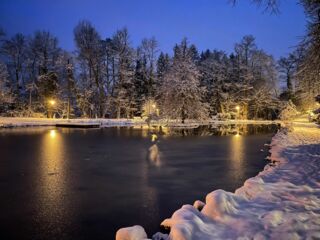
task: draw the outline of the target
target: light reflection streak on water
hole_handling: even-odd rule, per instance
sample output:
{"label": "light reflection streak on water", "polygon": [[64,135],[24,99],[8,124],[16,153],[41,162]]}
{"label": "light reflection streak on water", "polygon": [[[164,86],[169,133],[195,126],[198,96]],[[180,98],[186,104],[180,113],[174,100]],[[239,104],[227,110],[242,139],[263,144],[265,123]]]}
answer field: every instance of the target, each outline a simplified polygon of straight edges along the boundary
{"label": "light reflection streak on water", "polygon": [[36,183],[38,187],[39,212],[38,213],[42,221],[53,223],[59,223],[60,219],[64,219],[69,211],[65,201],[64,196],[67,192],[66,187],[66,175],[65,148],[62,134],[56,129],[51,129],[46,132],[43,136],[40,148],[40,173],[39,173],[41,181],[40,183]]}
{"label": "light reflection streak on water", "polygon": [[[151,135],[151,139],[152,146],[148,149],[147,150],[147,161],[149,162],[143,161],[144,163],[142,166],[142,179],[145,187],[144,190],[144,203],[143,205],[146,211],[145,214],[147,213],[148,217],[150,220],[159,218],[159,211],[158,194],[157,189],[150,184],[150,176],[149,171],[150,167],[159,167],[161,163],[160,160],[160,154],[159,149],[156,141],[157,137],[156,133]],[[145,133],[142,132],[142,137],[145,137]]]}
{"label": "light reflection streak on water", "polygon": [[244,172],[244,159],[245,145],[243,136],[237,130],[237,133],[235,135],[231,136],[230,145],[230,161],[232,172],[230,173],[234,176],[232,177],[238,177],[236,178],[243,176]]}

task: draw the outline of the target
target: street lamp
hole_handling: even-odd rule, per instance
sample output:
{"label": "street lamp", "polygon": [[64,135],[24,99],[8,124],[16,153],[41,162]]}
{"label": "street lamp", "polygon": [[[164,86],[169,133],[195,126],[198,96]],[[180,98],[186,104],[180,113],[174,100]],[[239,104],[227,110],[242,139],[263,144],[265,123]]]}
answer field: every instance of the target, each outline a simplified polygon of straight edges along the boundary
{"label": "street lamp", "polygon": [[50,100],[49,102],[51,106],[54,106],[56,102],[54,101],[56,100]]}
{"label": "street lamp", "polygon": [[237,111],[237,117],[239,120],[240,114],[240,106],[238,104],[235,108]]}
{"label": "street lamp", "polygon": [[52,118],[53,116],[53,109],[56,103],[57,102],[53,99],[52,99],[48,101],[48,106],[49,104],[48,111],[48,118]]}

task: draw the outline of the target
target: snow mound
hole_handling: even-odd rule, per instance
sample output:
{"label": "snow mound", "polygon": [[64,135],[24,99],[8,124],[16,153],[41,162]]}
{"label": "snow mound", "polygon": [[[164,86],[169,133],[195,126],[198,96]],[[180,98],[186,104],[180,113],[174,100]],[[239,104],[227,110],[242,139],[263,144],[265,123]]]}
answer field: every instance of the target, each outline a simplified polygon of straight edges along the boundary
{"label": "snow mound", "polygon": [[147,239],[147,235],[143,227],[137,225],[135,226],[124,228],[119,229],[116,234],[116,240],[142,240]]}
{"label": "snow mound", "polygon": [[196,200],[193,205],[197,210],[201,211],[205,205],[205,203],[199,200]]}

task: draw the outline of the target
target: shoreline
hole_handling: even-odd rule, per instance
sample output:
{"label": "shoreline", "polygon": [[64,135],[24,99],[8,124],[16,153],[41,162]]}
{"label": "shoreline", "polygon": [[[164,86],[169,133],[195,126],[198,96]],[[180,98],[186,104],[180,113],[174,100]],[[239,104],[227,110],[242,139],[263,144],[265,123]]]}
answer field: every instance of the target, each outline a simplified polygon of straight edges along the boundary
{"label": "shoreline", "polygon": [[[197,199],[193,205],[184,205],[173,213],[172,217],[164,220],[160,225],[170,230],[170,234],[156,233],[152,239],[183,240],[200,239],[204,240],[215,239],[235,239],[239,238],[248,239],[305,239],[320,238],[320,178],[318,174],[320,170],[320,130],[317,124],[300,121],[285,124],[272,138],[270,146],[270,161],[258,175],[245,181],[243,185],[233,193],[219,189],[207,194],[205,204]],[[140,225],[126,228],[118,229],[116,240],[148,238],[143,229]]]}
{"label": "shoreline", "polygon": [[[136,126],[149,126],[143,119],[88,119],[84,118],[74,119],[59,119],[37,118],[28,118],[6,117],[0,117],[0,129],[7,128],[25,127],[56,126],[56,124],[72,123],[73,124],[100,124],[100,128],[109,127]],[[183,124],[178,121],[172,120],[170,121],[152,121],[150,125],[153,126],[160,126],[180,128],[195,128],[202,125],[213,125],[246,124],[281,124],[281,121],[261,120],[216,120],[200,121],[196,121],[190,120]]]}

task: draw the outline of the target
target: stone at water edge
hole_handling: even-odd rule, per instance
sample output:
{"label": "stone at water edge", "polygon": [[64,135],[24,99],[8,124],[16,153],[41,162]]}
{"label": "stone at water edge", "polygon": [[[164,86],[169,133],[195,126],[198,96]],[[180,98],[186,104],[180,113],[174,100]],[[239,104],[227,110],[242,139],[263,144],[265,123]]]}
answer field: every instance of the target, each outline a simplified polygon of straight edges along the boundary
{"label": "stone at water edge", "polygon": [[116,240],[148,240],[147,235],[143,227],[139,226],[140,225],[135,225],[135,226],[124,228],[119,229],[116,234]]}

